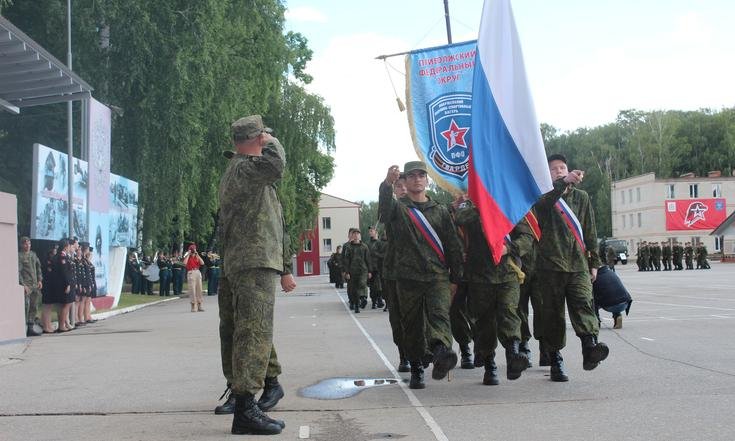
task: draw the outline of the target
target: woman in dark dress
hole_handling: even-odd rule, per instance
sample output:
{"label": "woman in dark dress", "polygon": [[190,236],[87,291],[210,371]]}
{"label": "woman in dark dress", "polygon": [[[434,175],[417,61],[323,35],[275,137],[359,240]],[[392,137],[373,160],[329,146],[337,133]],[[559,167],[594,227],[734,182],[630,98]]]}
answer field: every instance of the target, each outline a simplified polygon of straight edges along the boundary
{"label": "woman in dark dress", "polygon": [[70,242],[66,239],[60,239],[58,247],[59,251],[51,260],[49,272],[49,278],[48,291],[43,297],[43,311],[42,316],[44,332],[53,332],[51,328],[50,317],[51,305],[59,305],[58,317],[59,321],[57,332],[67,332],[72,329],[69,323],[69,314],[74,301],[74,291],[72,288],[74,277],[71,259],[68,254],[70,249]]}
{"label": "woman in dark dress", "polygon": [[344,287],[342,255],[341,251],[342,247],[338,246],[335,253],[333,253],[327,263],[330,271],[330,283],[335,283],[335,288],[342,288]]}
{"label": "woman in dark dress", "polygon": [[56,304],[53,301],[52,294],[54,291],[54,286],[52,266],[57,251],[58,245],[54,244],[51,249],[47,253],[46,258],[43,262],[43,280],[47,282],[42,285],[42,325],[44,333],[54,333],[50,320],[51,307]]}

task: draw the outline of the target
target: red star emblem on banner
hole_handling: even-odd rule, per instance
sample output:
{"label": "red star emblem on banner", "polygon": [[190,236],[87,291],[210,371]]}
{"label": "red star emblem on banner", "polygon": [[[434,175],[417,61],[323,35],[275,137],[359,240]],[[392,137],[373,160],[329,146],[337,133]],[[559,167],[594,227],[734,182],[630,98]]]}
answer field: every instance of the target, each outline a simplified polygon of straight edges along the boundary
{"label": "red star emblem on banner", "polygon": [[448,151],[452,149],[457,146],[467,148],[467,145],[465,140],[465,136],[469,128],[460,128],[453,119],[452,119],[448,130],[441,132],[441,134],[447,141],[447,149]]}

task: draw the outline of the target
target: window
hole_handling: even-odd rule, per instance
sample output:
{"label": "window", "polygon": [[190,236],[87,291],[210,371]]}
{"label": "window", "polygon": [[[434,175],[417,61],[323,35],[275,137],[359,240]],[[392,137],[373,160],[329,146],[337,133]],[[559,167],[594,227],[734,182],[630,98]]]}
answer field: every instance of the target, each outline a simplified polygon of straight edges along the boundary
{"label": "window", "polygon": [[630,189],[628,191],[628,199],[629,203],[632,203],[633,201],[633,191],[634,190]]}
{"label": "window", "polygon": [[323,217],[322,220],[322,229],[326,230],[330,230],[331,228],[331,217]]}
{"label": "window", "polygon": [[310,261],[304,261],[304,274],[313,274],[313,263]]}
{"label": "window", "polygon": [[667,189],[666,194],[667,199],[674,199],[675,197],[675,190],[674,192],[675,185],[673,184],[667,184],[666,189]]}
{"label": "window", "polygon": [[641,193],[640,188],[636,188],[636,201],[639,202],[640,202],[641,198]]}
{"label": "window", "polygon": [[637,213],[637,226],[640,228],[642,225],[642,213]]}
{"label": "window", "polygon": [[715,236],[714,251],[719,252],[721,252],[723,248],[723,236]]}
{"label": "window", "polygon": [[625,229],[626,227],[626,216],[624,215],[620,216],[622,217],[622,228]]}
{"label": "window", "polygon": [[305,241],[304,239],[303,250],[305,252],[311,252],[312,250],[312,243],[311,239],[306,239]]}
{"label": "window", "polygon": [[721,192],[721,184],[717,183],[719,184],[712,184],[712,197],[718,198],[722,197]]}
{"label": "window", "polygon": [[621,204],[625,204],[625,191],[623,190],[620,191],[621,200]]}
{"label": "window", "polygon": [[323,248],[325,252],[332,252],[332,243],[331,238],[326,238],[328,239],[323,239]]}
{"label": "window", "polygon": [[629,214],[629,222],[630,228],[632,228],[634,227],[634,223],[633,214]]}
{"label": "window", "polygon": [[689,188],[690,198],[698,198],[698,184],[690,184]]}

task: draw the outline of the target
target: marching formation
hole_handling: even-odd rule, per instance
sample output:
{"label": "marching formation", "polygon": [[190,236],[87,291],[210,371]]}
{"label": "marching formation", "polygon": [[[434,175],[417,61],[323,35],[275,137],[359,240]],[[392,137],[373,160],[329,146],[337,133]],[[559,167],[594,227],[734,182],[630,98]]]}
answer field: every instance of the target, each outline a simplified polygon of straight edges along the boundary
{"label": "marching formation", "polygon": [[[376,228],[371,226],[369,243],[362,243],[359,228],[350,228],[348,241],[333,254],[328,262],[331,283],[340,289],[346,281],[351,312],[358,313],[367,306],[368,286],[373,309],[385,306],[399,356],[398,372],[411,372],[410,389],[426,388],[424,370],[433,365],[431,375],[434,380],[444,379],[459,362],[462,368],[484,367],[483,385],[497,385],[500,381],[496,359],[498,342],[505,351],[506,379],[517,380],[532,363],[529,342],[532,336],[540,342],[539,365],[550,367],[550,380],[558,382],[569,381],[561,352],[566,345],[565,304],[573,329],[580,339],[585,371],[595,369],[609,354],[608,346],[597,340],[599,320],[594,307],[592,287],[602,263],[597,253],[596,232],[592,207],[587,193],[575,187],[583,180],[583,171],[569,171],[566,158],[559,154],[548,157],[549,170],[554,184],[553,190],[543,195],[506,238],[499,262],[494,261],[481,224],[479,212],[467,195],[458,195],[450,208],[439,204],[426,194],[428,183],[426,164],[420,161],[408,162],[401,173],[398,166],[391,166],[379,189],[379,217],[385,231],[380,239]],[[454,339],[459,343],[460,356],[452,349]],[[529,301],[533,308],[533,321],[529,324]],[[470,342],[474,342],[474,354],[470,350]]]}
{"label": "marching formation", "polygon": [[694,261],[696,258],[696,269],[710,269],[707,256],[708,256],[707,248],[703,244],[693,245],[692,242],[686,242],[683,247],[675,238],[672,244],[668,242],[659,242],[661,243],[643,241],[638,244],[637,259],[638,271],[661,271],[663,266],[663,271],[680,270],[684,269],[683,262],[686,266],[686,270],[694,270]]}

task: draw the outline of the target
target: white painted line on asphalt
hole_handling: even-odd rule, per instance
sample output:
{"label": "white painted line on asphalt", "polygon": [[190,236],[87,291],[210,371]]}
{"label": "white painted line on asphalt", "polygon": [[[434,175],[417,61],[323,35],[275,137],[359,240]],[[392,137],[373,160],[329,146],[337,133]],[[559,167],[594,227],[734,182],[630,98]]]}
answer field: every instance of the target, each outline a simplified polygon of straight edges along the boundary
{"label": "white painted line on asphalt", "polygon": [[735,309],[731,308],[724,308],[705,306],[691,305],[679,304],[663,303],[644,301],[640,300],[636,300],[637,303],[640,303],[665,306],[683,307],[701,309],[711,309],[725,311],[735,311]]}
{"label": "white painted line on asphalt", "polygon": [[731,317],[720,315],[711,315],[711,317],[720,318],[729,318]]}
{"label": "white painted line on asphalt", "polygon": [[645,337],[641,337],[642,340],[651,341],[655,341],[654,339]]}
{"label": "white painted line on asphalt", "polygon": [[308,439],[310,435],[310,429],[308,425],[306,426],[300,426],[299,429],[299,439]]}
{"label": "white painted line on asphalt", "polygon": [[[429,427],[434,435],[437,441],[449,441],[441,428],[429,413],[413,392],[406,385],[403,381],[399,381],[398,384],[409,400],[411,404],[421,416]],[[338,291],[335,291],[338,297],[354,322],[369,342],[384,364],[395,378],[401,378],[396,370],[376,343],[363,326],[357,319],[350,309],[347,304]]]}

